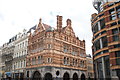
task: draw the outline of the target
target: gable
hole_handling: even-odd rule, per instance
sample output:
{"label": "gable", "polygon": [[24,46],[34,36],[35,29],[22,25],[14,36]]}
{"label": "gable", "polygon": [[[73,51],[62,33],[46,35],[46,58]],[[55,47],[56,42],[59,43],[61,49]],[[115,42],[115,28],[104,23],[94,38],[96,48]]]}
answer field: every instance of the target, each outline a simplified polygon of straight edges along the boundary
{"label": "gable", "polygon": [[66,34],[74,37],[75,35],[75,34],[71,26],[69,25],[68,24],[65,28],[65,31],[64,31]]}
{"label": "gable", "polygon": [[41,32],[45,30],[43,23],[42,24],[41,20],[40,18],[39,23],[35,31],[35,33]]}

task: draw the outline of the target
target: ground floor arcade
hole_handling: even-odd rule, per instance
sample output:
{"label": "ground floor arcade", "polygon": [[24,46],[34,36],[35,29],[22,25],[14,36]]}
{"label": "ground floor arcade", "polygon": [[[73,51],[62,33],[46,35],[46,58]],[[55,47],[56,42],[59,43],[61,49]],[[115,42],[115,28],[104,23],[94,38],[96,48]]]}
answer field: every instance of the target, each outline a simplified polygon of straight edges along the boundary
{"label": "ground floor arcade", "polygon": [[48,67],[36,68],[32,69],[28,69],[26,70],[26,74],[27,78],[29,78],[33,80],[85,80],[86,76],[86,71],[78,70],[74,69],[62,68],[52,67],[48,66],[50,67],[46,66]]}

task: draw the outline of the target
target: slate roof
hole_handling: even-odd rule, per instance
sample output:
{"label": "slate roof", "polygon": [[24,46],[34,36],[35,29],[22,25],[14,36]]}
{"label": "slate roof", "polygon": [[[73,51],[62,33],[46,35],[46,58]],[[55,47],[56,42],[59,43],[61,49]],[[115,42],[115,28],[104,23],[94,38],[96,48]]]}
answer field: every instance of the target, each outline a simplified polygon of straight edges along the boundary
{"label": "slate roof", "polygon": [[31,31],[31,30],[35,30],[37,27],[37,25],[36,25],[32,27],[28,30],[27,34],[28,33],[32,32]]}

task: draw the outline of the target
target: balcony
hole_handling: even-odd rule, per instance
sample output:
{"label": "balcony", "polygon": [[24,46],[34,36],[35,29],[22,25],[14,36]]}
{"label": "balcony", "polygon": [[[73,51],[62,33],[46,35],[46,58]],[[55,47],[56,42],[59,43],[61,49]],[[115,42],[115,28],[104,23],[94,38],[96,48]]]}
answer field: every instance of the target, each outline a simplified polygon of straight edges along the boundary
{"label": "balcony", "polygon": [[12,64],[13,59],[8,59],[10,60],[6,60],[5,63],[6,64]]}

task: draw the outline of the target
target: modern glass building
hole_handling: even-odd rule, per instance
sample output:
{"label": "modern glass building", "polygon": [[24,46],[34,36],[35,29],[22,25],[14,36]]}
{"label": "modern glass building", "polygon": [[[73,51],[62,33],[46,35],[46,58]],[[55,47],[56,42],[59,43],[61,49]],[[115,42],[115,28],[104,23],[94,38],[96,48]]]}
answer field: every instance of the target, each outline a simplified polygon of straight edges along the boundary
{"label": "modern glass building", "polygon": [[93,43],[92,49],[93,51],[94,69],[95,74],[95,78],[99,80],[108,79],[119,78],[120,80],[120,0],[94,0],[93,3],[94,8],[99,12],[97,13],[92,14],[91,19],[91,23],[93,35],[92,43]]}

